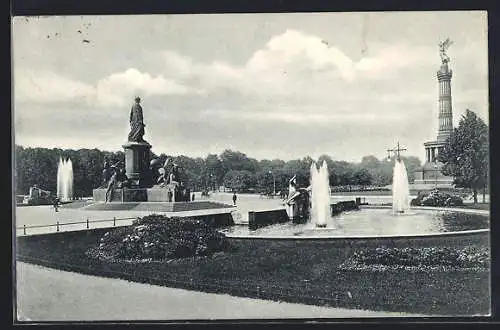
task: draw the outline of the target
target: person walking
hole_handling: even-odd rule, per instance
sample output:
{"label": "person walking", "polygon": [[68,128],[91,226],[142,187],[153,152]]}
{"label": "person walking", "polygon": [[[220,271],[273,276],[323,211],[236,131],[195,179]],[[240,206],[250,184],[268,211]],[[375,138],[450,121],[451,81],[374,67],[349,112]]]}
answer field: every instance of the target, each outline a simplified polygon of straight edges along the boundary
{"label": "person walking", "polygon": [[55,199],[54,197],[54,201],[53,204],[55,212],[58,212],[59,200],[59,198],[57,197]]}
{"label": "person walking", "polygon": [[237,197],[236,192],[234,192],[232,197],[233,203],[233,205],[236,205]]}

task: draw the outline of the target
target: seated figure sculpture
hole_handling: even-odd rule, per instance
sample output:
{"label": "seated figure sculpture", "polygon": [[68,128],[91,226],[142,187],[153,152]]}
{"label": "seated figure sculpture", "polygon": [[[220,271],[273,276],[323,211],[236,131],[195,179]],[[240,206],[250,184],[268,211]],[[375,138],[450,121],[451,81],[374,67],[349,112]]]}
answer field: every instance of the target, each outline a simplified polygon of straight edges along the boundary
{"label": "seated figure sculpture", "polygon": [[295,174],[289,182],[289,193],[287,197],[284,202],[288,216],[292,219],[294,223],[300,223],[305,221],[309,218],[310,198],[310,187],[304,188],[298,188]]}
{"label": "seated figure sculpture", "polygon": [[106,187],[108,182],[111,177],[112,173],[112,171],[110,168],[110,164],[108,159],[106,158],[105,157],[102,173],[102,182],[101,187]]}
{"label": "seated figure sculpture", "polygon": [[130,188],[131,186],[127,176],[125,168],[119,166],[122,162],[118,162],[115,164],[110,166],[109,171],[112,173],[110,178],[106,184],[106,194],[105,201],[110,203],[113,199],[113,195],[116,189]]}
{"label": "seated figure sculpture", "polygon": [[110,179],[107,184],[106,196],[105,200],[107,201],[105,202],[111,202],[113,198],[114,190],[116,186],[117,182],[118,171],[115,167],[113,170],[113,174],[112,174]]}

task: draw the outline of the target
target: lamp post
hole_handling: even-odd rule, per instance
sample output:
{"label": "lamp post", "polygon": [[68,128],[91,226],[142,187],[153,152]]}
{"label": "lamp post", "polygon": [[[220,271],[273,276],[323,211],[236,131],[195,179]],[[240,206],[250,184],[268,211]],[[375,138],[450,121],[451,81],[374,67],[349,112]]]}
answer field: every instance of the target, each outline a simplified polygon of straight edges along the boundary
{"label": "lamp post", "polygon": [[215,191],[213,179],[213,174],[211,173],[210,172],[209,177],[210,177],[209,184],[211,190],[214,191]]}
{"label": "lamp post", "polygon": [[437,172],[438,166],[436,162],[434,162],[433,167],[435,169],[434,173],[435,173],[434,177],[435,175],[435,189],[437,189]]}
{"label": "lamp post", "polygon": [[390,160],[390,154],[392,151],[395,155],[398,162],[400,161],[400,153],[401,151],[405,151],[408,149],[404,148],[401,148],[398,140],[397,145],[397,147],[393,149],[387,149],[388,155],[388,160]]}
{"label": "lamp post", "polygon": [[273,171],[270,170],[269,173],[270,174],[273,176],[273,197],[275,196],[276,192],[276,184],[275,177]]}

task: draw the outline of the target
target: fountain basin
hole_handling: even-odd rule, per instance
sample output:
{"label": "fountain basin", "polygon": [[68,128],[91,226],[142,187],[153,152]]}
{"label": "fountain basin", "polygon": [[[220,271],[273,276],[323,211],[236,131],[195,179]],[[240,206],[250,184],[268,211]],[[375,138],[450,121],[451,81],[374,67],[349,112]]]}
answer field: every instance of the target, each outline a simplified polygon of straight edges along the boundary
{"label": "fountain basin", "polygon": [[490,217],[488,211],[451,209],[444,208],[434,209],[419,208],[411,209],[409,213],[399,214],[394,214],[391,207],[368,208],[364,207],[358,211],[345,212],[338,216],[330,218],[325,227],[317,227],[315,223],[295,224],[289,222],[267,226],[252,231],[246,226],[235,226],[224,230],[225,235],[232,238],[267,239],[291,239],[295,240],[320,239],[364,239],[430,237],[476,235],[489,237]]}

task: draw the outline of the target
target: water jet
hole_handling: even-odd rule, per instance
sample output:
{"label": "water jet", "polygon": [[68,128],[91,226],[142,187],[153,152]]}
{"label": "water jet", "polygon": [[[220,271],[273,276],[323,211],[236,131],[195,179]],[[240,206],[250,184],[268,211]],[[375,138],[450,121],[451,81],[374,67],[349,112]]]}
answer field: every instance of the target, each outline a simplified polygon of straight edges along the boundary
{"label": "water jet", "polygon": [[73,168],[71,159],[64,160],[60,158],[58,166],[57,175],[57,197],[63,202],[71,201],[73,198]]}

